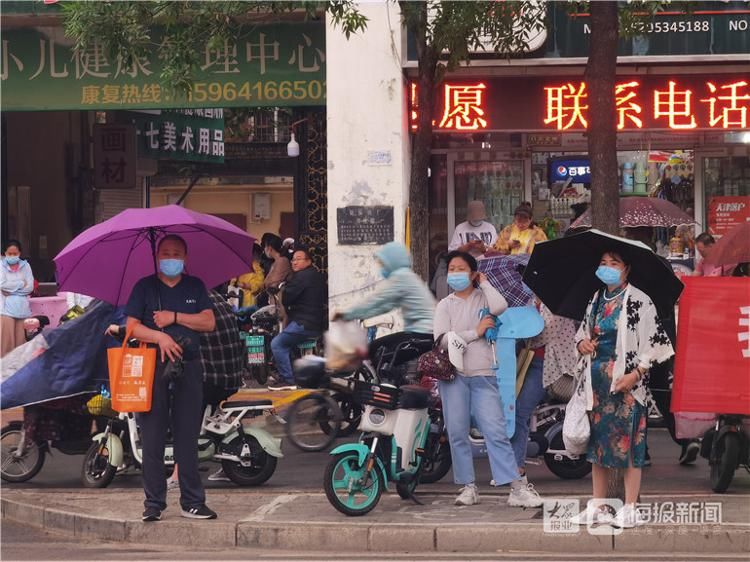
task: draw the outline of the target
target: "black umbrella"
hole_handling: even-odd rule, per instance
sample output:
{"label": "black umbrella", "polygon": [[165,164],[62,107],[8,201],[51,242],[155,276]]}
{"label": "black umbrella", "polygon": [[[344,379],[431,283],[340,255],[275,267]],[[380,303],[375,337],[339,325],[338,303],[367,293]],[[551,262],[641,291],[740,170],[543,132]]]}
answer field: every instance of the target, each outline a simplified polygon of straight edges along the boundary
{"label": "black umbrella", "polygon": [[631,265],[628,281],[648,295],[654,303],[661,318],[673,315],[673,308],[684,286],[675,275],[667,262],[642,243],[610,235],[597,230],[590,230],[579,234],[536,244],[523,277],[524,282],[554,314],[580,320],[584,317],[587,304],[597,289],[604,286],[595,274],[603,254],[609,250],[620,255]]}

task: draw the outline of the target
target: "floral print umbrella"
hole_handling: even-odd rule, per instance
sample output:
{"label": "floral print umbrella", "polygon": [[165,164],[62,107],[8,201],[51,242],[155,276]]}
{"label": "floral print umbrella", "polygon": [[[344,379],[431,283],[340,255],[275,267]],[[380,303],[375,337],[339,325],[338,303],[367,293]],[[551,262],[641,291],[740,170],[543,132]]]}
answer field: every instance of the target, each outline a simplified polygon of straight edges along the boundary
{"label": "floral print umbrella", "polygon": [[[624,228],[645,227],[668,227],[691,224],[696,224],[695,220],[675,205],[665,199],[650,197],[622,197],[619,204],[620,226]],[[592,227],[591,210],[590,208],[571,224],[571,228]]]}

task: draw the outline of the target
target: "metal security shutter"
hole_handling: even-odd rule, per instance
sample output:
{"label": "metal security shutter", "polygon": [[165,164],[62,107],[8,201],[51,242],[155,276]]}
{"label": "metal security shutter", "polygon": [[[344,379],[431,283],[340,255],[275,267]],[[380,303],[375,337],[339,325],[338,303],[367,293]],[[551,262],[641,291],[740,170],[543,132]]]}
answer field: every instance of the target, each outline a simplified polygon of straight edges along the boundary
{"label": "metal security shutter", "polygon": [[132,189],[118,190],[101,190],[97,192],[96,221],[98,223],[105,221],[128,208],[139,208],[143,207],[143,195],[141,187]]}

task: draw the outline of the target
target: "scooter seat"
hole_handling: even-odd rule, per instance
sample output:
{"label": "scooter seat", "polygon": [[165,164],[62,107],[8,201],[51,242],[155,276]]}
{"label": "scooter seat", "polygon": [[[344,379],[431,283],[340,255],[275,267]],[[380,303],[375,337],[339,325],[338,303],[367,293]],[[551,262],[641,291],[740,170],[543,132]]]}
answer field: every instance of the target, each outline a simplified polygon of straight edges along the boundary
{"label": "scooter seat", "polygon": [[409,409],[422,409],[428,407],[431,399],[431,394],[429,390],[417,385],[407,385],[400,387],[398,408]]}
{"label": "scooter seat", "polygon": [[242,408],[256,407],[267,406],[272,406],[273,404],[271,400],[262,399],[264,400],[231,401],[226,401],[221,404],[221,409]]}

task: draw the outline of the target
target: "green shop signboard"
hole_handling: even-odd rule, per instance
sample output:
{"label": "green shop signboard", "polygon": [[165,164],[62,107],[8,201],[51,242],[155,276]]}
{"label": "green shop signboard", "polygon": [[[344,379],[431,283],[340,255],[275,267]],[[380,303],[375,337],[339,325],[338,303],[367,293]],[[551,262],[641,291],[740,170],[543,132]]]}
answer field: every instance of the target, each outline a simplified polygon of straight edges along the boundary
{"label": "green shop signboard", "polygon": [[132,114],[131,118],[136,127],[138,154],[147,158],[189,161],[223,163],[225,154],[223,109],[187,109],[183,110],[167,111],[158,114]]}
{"label": "green shop signboard", "polygon": [[325,27],[317,22],[256,27],[236,42],[226,42],[219,49],[197,44],[201,63],[190,95],[176,98],[160,82],[159,77],[162,66],[158,37],[151,53],[127,66],[120,60],[111,60],[102,45],[96,42],[83,52],[72,47],[72,41],[65,37],[61,29],[30,29],[3,31],[0,49],[0,73],[2,88],[2,111],[60,110],[115,110],[173,108],[295,106],[325,105]]}

